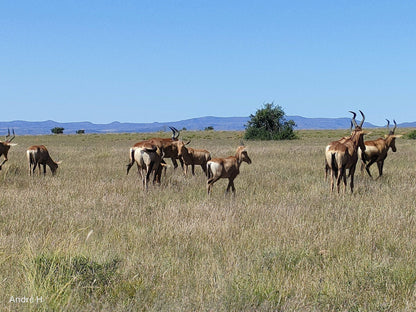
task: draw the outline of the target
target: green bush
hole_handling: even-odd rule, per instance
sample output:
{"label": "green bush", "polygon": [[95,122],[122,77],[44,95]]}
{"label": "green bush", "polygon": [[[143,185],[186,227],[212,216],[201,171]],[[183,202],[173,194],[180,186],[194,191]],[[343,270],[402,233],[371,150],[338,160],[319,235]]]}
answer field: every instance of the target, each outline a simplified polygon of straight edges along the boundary
{"label": "green bush", "polygon": [[274,106],[272,102],[264,105],[264,107],[258,110],[255,115],[251,115],[247,125],[244,137],[245,139],[264,140],[286,140],[295,139],[296,137],[293,129],[296,125],[293,120],[286,120],[284,110],[279,106]]}
{"label": "green bush", "polygon": [[408,135],[407,133],[407,138],[410,139],[416,139],[416,130],[411,131]]}
{"label": "green bush", "polygon": [[55,127],[51,129],[51,132],[54,134],[63,134],[64,130],[64,128],[60,127]]}

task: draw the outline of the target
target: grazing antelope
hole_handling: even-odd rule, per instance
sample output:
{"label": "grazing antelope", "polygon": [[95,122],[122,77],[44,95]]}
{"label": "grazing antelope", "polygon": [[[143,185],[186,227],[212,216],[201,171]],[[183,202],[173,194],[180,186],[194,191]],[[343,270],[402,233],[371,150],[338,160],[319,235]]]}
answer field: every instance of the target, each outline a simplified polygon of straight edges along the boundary
{"label": "grazing antelope", "polygon": [[210,159],[211,161],[211,156],[210,152],[204,149],[199,149],[187,148],[185,146],[181,152],[182,158],[184,162],[184,171],[186,176],[188,170],[188,166],[191,165],[191,169],[192,175],[195,175],[195,165],[200,165],[206,176],[207,176],[207,163]]}
{"label": "grazing antelope", "polygon": [[132,165],[136,162],[138,169],[138,171],[142,179],[143,186],[147,191],[148,187],[148,183],[150,175],[153,171],[155,172],[153,181],[154,183],[156,179],[159,184],[160,182],[160,177],[162,169],[163,162],[162,157],[162,151],[158,147],[145,142],[140,145],[140,147],[138,143],[130,149],[130,162],[127,166],[127,175]]}
{"label": "grazing antelope", "polygon": [[[60,161],[56,162],[52,160],[49,153],[47,149],[44,145],[35,145],[28,148],[26,153],[29,165],[29,175],[34,174],[37,166],[39,167],[39,174],[41,171],[41,165],[43,165],[43,174],[46,175],[46,166],[50,166],[49,167],[53,175],[55,175],[59,164],[62,162]],[[33,165],[33,170],[32,168]]]}
{"label": "grazing antelope", "polygon": [[10,137],[10,129],[8,129],[8,135],[5,136],[5,141],[3,142],[0,141],[0,158],[3,154],[4,158],[3,162],[0,165],[0,170],[1,170],[4,163],[8,161],[8,152],[11,146],[14,146],[18,144],[14,144],[10,142],[15,138],[15,134],[14,129],[12,131],[14,136]]}
{"label": "grazing antelope", "polygon": [[210,195],[213,184],[221,178],[228,178],[229,182],[226,191],[227,194],[231,188],[234,195],[235,193],[234,180],[239,173],[239,169],[242,162],[246,162],[251,165],[251,160],[248,155],[247,151],[244,145],[240,145],[237,149],[235,156],[230,156],[226,158],[218,158],[212,159],[207,162],[207,191],[208,195]]}
{"label": "grazing antelope", "polygon": [[379,175],[377,179],[382,176],[383,172],[384,161],[387,157],[388,150],[391,148],[393,152],[397,151],[395,144],[395,139],[401,137],[401,135],[395,135],[395,131],[397,127],[397,123],[394,119],[393,121],[395,125],[392,131],[389,127],[391,123],[386,118],[387,122],[387,128],[389,131],[388,135],[385,136],[385,138],[380,138],[376,140],[366,141],[364,142],[366,149],[364,153],[359,151],[358,155],[362,162],[361,167],[361,172],[365,168],[369,176],[372,177],[370,170],[370,166],[376,162],[378,167]]}
{"label": "grazing antelope", "polygon": [[352,112],[353,116],[352,121],[355,127],[350,137],[341,139],[341,140],[332,142],[326,150],[325,154],[326,158],[326,163],[329,167],[331,171],[331,192],[334,188],[334,179],[337,179],[337,191],[339,192],[341,179],[343,179],[344,185],[344,193],[345,193],[347,182],[346,170],[349,169],[350,185],[351,191],[353,194],[354,182],[354,176],[357,160],[358,162],[358,148],[365,150],[364,140],[363,137],[366,133],[361,129],[365,119],[364,114],[360,111],[363,118],[359,126],[355,120],[356,113]]}

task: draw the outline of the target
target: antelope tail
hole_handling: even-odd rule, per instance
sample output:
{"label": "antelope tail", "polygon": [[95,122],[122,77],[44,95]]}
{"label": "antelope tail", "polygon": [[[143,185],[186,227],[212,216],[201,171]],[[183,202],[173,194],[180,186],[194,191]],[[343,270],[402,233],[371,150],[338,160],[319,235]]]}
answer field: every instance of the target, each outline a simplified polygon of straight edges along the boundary
{"label": "antelope tail", "polygon": [[211,163],[208,162],[207,165],[207,177],[208,179],[212,178],[213,174],[212,173],[211,167]]}
{"label": "antelope tail", "polygon": [[335,172],[335,176],[337,179],[338,175],[338,171],[337,169],[336,158],[335,160],[336,153],[332,153],[331,156],[331,167],[333,172]]}
{"label": "antelope tail", "polygon": [[133,148],[131,148],[130,153],[130,162],[131,163],[127,164],[127,176],[129,172],[129,171],[134,164],[135,160],[134,156],[135,152],[135,149]]}

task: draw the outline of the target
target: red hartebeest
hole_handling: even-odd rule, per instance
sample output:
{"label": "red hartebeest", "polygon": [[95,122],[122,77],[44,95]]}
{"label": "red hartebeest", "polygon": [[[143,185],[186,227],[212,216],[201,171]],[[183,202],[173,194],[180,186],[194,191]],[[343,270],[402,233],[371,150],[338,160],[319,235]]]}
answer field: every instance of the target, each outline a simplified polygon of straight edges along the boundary
{"label": "red hartebeest", "polygon": [[153,138],[146,140],[145,141],[151,144],[160,148],[163,154],[163,158],[171,158],[172,163],[175,170],[178,166],[177,161],[176,162],[177,158],[181,164],[182,169],[183,167],[183,162],[181,158],[178,154],[178,146],[176,142],[180,141],[179,140],[178,138],[180,134],[180,131],[173,127],[169,127],[172,131],[172,137],[170,138]]}
{"label": "red hartebeest", "polygon": [[[328,165],[327,161],[325,157],[325,181],[327,181],[328,172],[331,170],[329,164]],[[346,136],[338,140],[338,142],[343,143],[345,143],[346,140],[350,138],[350,136]],[[353,122],[351,121],[350,131],[352,135]],[[326,146],[325,153],[329,150],[330,146],[330,144],[329,144]],[[353,112],[355,119],[356,113]]]}
{"label": "red hartebeest", "polygon": [[208,175],[207,186],[207,191],[208,195],[210,195],[213,184],[221,178],[228,178],[229,182],[225,193],[229,193],[230,187],[234,195],[235,193],[234,180],[239,173],[239,169],[242,162],[246,162],[251,165],[251,160],[249,157],[245,146],[241,145],[237,149],[235,156],[230,156],[226,158],[218,158],[212,159],[207,162],[207,171]]}
{"label": "red hartebeest", "polygon": [[379,175],[377,179],[381,177],[383,173],[384,160],[386,159],[389,148],[391,148],[393,152],[397,151],[395,144],[395,139],[401,137],[401,135],[395,135],[395,131],[397,127],[397,123],[394,119],[393,121],[395,125],[392,131],[389,128],[390,122],[386,118],[387,122],[387,128],[389,132],[384,138],[380,138],[376,140],[366,141],[364,142],[366,149],[363,154],[360,150],[358,154],[362,162],[361,167],[361,172],[365,168],[369,176],[372,177],[371,173],[369,169],[372,164],[376,162],[378,167]]}
{"label": "red hartebeest", "polygon": [[56,162],[52,160],[49,153],[47,149],[44,145],[35,145],[29,147],[26,152],[29,165],[29,175],[34,174],[37,166],[39,167],[39,174],[41,171],[41,165],[43,165],[43,174],[46,175],[46,166],[50,166],[49,167],[53,175],[55,175],[59,164],[62,162],[60,161]]}
{"label": "red hartebeest", "polygon": [[0,141],[0,158],[3,154],[4,158],[3,162],[0,165],[0,170],[1,170],[4,163],[8,161],[8,152],[11,146],[18,145],[10,142],[15,138],[15,134],[14,129],[12,131],[14,136],[10,137],[10,129],[8,129],[8,135],[5,136],[5,141],[3,142]]}
{"label": "red hartebeest", "polygon": [[141,179],[142,177],[143,187],[147,190],[148,188],[148,183],[150,175],[154,170],[154,177],[153,182],[157,181],[159,184],[163,164],[162,153],[161,149],[158,147],[150,144],[146,142],[142,142],[142,144],[136,143],[130,150],[130,162],[127,166],[127,175],[132,165],[136,162]]}
{"label": "red hartebeest", "polygon": [[337,179],[337,191],[339,192],[341,179],[343,179],[344,185],[344,193],[345,193],[347,182],[346,170],[349,169],[350,184],[351,192],[353,192],[354,184],[354,176],[356,165],[358,158],[358,154],[357,152],[358,148],[365,150],[364,140],[363,137],[366,133],[361,129],[365,119],[364,114],[360,111],[363,118],[359,126],[355,120],[356,113],[350,112],[355,116],[351,119],[354,124],[355,128],[349,138],[345,139],[345,142],[335,141],[330,144],[325,153],[326,159],[326,164],[331,168],[331,192],[334,188],[334,179]]}
{"label": "red hartebeest", "polygon": [[188,148],[184,145],[180,151],[181,156],[184,163],[184,172],[187,176],[188,166],[191,165],[191,169],[192,175],[195,175],[195,165],[200,165],[206,176],[207,174],[207,162],[212,159],[211,158],[210,152],[204,149],[200,149]]}

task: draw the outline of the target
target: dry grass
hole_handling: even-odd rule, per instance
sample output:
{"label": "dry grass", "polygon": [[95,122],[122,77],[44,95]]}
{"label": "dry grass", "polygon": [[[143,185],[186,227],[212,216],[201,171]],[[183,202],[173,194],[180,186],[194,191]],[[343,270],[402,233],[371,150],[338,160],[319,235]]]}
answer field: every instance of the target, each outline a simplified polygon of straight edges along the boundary
{"label": "dry grass", "polygon": [[[199,167],[196,177],[186,176],[170,168],[160,187],[150,187],[147,193],[142,190],[134,169],[127,177],[128,148],[138,140],[152,135],[125,134],[18,137],[0,174],[0,310],[137,311],[181,310],[186,311],[410,311],[416,306],[415,288],[416,276],[415,178],[416,146],[412,140],[399,139],[397,143],[398,153],[390,153],[385,165],[384,177],[375,181],[357,172],[355,194],[337,195],[329,193],[329,182],[324,181],[324,146],[347,133],[339,131],[301,131],[299,140],[282,142],[246,142],[253,164],[244,163],[235,182],[237,197],[223,196],[227,181],[221,180],[215,184],[211,198],[206,197],[206,181]],[[213,157],[233,155],[243,133],[229,132],[183,132],[184,137],[192,140],[191,146],[211,150]],[[63,161],[55,177],[28,176],[25,154],[26,146],[42,143],[49,148],[52,158]],[[43,303],[9,303],[11,297],[42,297]]]}

